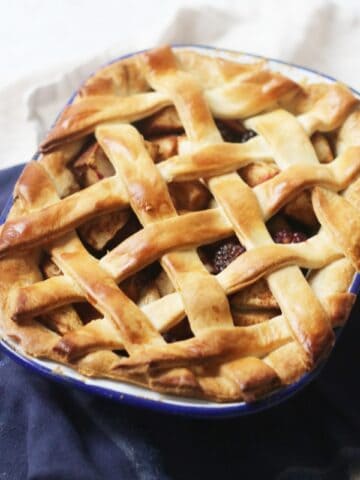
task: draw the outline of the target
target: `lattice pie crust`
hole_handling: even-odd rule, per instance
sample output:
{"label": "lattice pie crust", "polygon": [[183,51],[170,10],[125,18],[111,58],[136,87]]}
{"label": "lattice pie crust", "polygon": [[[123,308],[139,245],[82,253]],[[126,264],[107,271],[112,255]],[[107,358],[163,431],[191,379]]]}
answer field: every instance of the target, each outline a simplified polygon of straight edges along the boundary
{"label": "lattice pie crust", "polygon": [[41,158],[27,164],[14,190],[14,205],[0,232],[0,323],[5,339],[15,340],[27,354],[67,364],[85,374],[136,383],[161,392],[220,401],[251,401],[297,380],[330,353],[334,340],[333,328],[345,323],[355,298],[347,290],[360,264],[360,112],[356,98],[343,84],[300,84],[270,69],[265,61],[246,63],[201,54],[192,50],[164,47],[116,62],[100,70],[82,86],[73,104],[66,107],[41,145]]}

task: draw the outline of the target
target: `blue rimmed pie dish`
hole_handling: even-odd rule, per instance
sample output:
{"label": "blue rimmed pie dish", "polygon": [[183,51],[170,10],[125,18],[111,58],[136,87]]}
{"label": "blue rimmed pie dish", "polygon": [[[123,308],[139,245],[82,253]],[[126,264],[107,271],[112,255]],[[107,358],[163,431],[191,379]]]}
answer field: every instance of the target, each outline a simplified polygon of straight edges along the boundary
{"label": "blue rimmed pie dish", "polygon": [[132,53],[97,70],[71,97],[31,161],[25,168],[1,216],[0,245],[0,316],[1,348],[14,360],[51,379],[125,403],[166,412],[209,418],[244,415],[269,408],[297,393],[320,373],[349,315],[360,286],[360,215],[360,128],[359,93],[324,74],[286,62],[211,47],[182,45]]}

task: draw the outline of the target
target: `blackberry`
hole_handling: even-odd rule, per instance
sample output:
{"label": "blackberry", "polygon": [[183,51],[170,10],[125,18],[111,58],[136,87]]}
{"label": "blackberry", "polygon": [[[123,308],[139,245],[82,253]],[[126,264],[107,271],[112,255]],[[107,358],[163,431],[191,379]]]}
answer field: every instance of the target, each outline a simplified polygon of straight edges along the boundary
{"label": "blackberry", "polygon": [[236,238],[232,238],[225,241],[216,249],[211,263],[215,274],[219,273],[223,270],[237,257],[245,251],[245,248],[240,244]]}
{"label": "blackberry", "polygon": [[256,132],[250,129],[249,130],[245,130],[241,135],[239,133],[238,139],[238,143],[244,143],[246,142],[257,135]]}
{"label": "blackberry", "polygon": [[307,240],[307,236],[302,232],[293,232],[284,229],[277,232],[273,235],[273,238],[276,243],[286,244],[293,243],[299,243]]}
{"label": "blackberry", "polygon": [[257,135],[255,131],[246,129],[241,125],[231,126],[231,122],[228,122],[217,120],[216,123],[224,141],[234,143],[244,143]]}

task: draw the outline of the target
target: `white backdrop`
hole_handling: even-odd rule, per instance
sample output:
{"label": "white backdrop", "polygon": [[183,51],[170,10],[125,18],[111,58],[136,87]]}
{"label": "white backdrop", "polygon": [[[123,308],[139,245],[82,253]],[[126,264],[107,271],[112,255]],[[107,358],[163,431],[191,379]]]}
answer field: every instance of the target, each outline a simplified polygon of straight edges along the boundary
{"label": "white backdrop", "polygon": [[37,141],[60,106],[84,77],[100,64],[124,53],[165,43],[201,43],[230,48],[282,59],[314,68],[329,74],[360,90],[360,0],[244,0],[202,1],[154,0],[150,1],[86,0],[2,0],[1,5],[0,50],[2,61],[0,65],[0,168],[28,160],[36,148]]}

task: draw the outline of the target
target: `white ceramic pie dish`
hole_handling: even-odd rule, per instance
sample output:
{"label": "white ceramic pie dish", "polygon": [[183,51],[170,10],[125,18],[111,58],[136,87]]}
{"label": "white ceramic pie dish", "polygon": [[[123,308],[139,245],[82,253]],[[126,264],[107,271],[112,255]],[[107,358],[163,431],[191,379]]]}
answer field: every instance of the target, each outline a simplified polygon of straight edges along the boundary
{"label": "white ceramic pie dish", "polygon": [[[80,388],[89,392],[113,399],[119,402],[166,412],[183,414],[200,417],[222,417],[244,415],[266,409],[290,397],[312,381],[319,373],[324,364],[318,366],[315,370],[301,378],[298,382],[271,394],[262,400],[249,404],[242,402],[221,404],[202,400],[184,398],[166,395],[137,386],[117,381],[101,379],[92,379],[85,377],[68,367],[60,365],[50,361],[36,359],[23,353],[16,344],[9,341],[1,340],[0,346],[9,356],[19,363],[32,370],[53,380]],[[328,76],[307,68],[273,59],[269,59],[269,67],[274,69],[297,81],[302,81],[305,77],[309,82],[318,81],[331,83],[337,81]],[[197,46],[179,45],[174,48],[189,48],[207,53],[209,55],[221,55],[235,60],[247,62],[257,60],[259,56],[241,53],[204,46]],[[360,289],[360,275],[356,274],[349,290],[357,295]],[[11,197],[0,217],[0,223],[4,222],[11,205]],[[353,93],[360,98],[360,93],[352,89]],[[68,100],[68,104],[72,102],[74,95]],[[140,52],[135,52],[125,56],[130,56]],[[340,332],[340,328],[337,333],[337,338]],[[38,157],[37,152],[33,158]]]}

